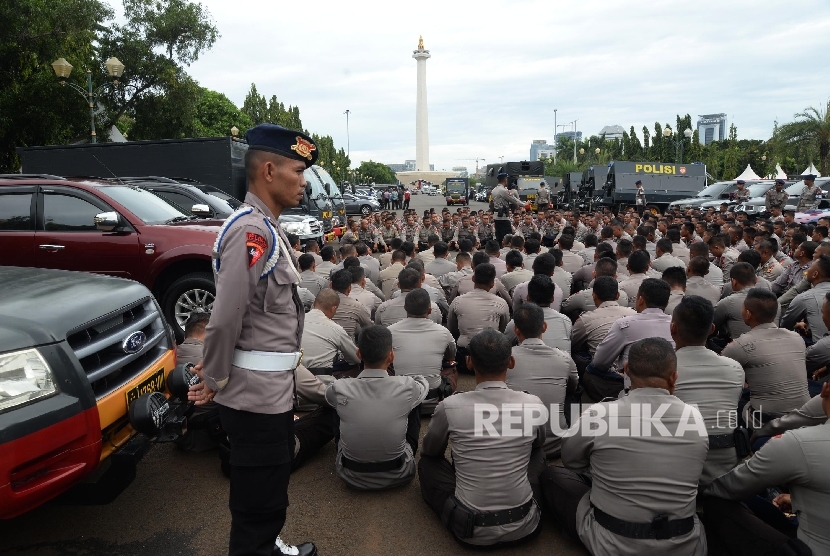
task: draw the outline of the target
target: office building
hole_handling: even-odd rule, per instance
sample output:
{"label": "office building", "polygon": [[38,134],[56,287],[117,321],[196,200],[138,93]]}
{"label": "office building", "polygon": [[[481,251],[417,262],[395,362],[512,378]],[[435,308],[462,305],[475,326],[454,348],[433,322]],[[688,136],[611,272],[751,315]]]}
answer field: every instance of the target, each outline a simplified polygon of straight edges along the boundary
{"label": "office building", "polygon": [[697,127],[700,144],[707,145],[714,141],[721,141],[727,139],[727,116],[724,112],[719,114],[698,115]]}
{"label": "office building", "polygon": [[546,140],[533,140],[530,147],[530,161],[538,161],[542,156],[547,157],[552,156],[555,148],[554,145],[548,144]]}
{"label": "office building", "polygon": [[555,142],[559,141],[560,137],[563,137],[572,142],[575,134],[577,141],[582,141],[582,131],[564,131],[555,135]]}
{"label": "office building", "polygon": [[623,127],[619,125],[610,125],[602,128],[598,135],[605,137],[606,141],[619,140],[623,140],[623,134],[625,131]]}

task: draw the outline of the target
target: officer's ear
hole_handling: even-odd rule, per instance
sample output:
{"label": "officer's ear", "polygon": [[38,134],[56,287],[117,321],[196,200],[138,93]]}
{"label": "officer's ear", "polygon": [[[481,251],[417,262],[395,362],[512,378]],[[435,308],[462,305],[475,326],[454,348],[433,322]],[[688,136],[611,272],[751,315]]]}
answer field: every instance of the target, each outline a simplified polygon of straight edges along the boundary
{"label": "officer's ear", "polygon": [[511,355],[509,359],[507,368],[509,369],[513,369],[515,366],[515,360],[513,356]]}
{"label": "officer's ear", "polygon": [[543,335],[545,333],[548,328],[548,326],[547,322],[543,322],[542,331]]}

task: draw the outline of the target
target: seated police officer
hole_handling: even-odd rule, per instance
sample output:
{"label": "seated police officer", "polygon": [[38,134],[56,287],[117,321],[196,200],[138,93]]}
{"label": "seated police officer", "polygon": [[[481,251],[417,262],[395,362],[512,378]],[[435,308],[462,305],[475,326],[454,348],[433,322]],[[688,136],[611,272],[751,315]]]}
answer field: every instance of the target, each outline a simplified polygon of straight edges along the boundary
{"label": "seated police officer", "polygon": [[[422,454],[418,467],[422,495],[425,501],[461,543],[479,546],[507,545],[533,537],[541,527],[538,487],[539,477],[545,465],[542,450],[545,438],[544,424],[529,420],[528,414],[544,415],[545,410],[539,397],[508,389],[505,380],[509,368],[513,367],[510,342],[502,333],[488,328],[472,337],[468,347],[467,366],[475,371],[477,387],[474,391],[455,394],[439,403],[423,441]],[[452,441],[452,464],[443,457],[449,441]]]}
{"label": "seated police officer", "polygon": [[664,556],[706,555],[707,551],[705,535],[696,515],[696,500],[698,485],[708,448],[708,437],[700,412],[672,395],[678,377],[674,349],[668,341],[656,337],[640,340],[631,346],[625,370],[631,381],[631,392],[622,399],[594,405],[584,412],[577,424],[575,434],[562,439],[562,461],[565,467],[549,466],[542,475],[542,489],[557,521],[571,536],[579,538],[591,554],[599,556],[652,554]]}
{"label": "seated police officer", "polygon": [[333,382],[326,391],[326,402],[336,410],[335,438],[338,443],[336,462],[336,474],[351,487],[363,490],[382,490],[406,484],[415,477],[414,454],[417,450],[420,420],[417,413],[429,390],[428,381],[422,376],[389,376],[387,369],[394,359],[392,347],[392,334],[383,326],[373,325],[361,330],[358,342],[358,354],[364,364],[364,370],[355,378],[346,378]]}

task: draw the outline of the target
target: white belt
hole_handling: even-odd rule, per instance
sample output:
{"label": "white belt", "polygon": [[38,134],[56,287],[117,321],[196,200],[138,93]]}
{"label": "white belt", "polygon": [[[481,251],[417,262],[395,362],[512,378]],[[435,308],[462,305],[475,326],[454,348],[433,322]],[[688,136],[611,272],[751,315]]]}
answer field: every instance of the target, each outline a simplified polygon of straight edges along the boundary
{"label": "white belt", "polygon": [[282,353],[259,351],[246,351],[235,349],[233,356],[233,365],[237,367],[253,371],[268,372],[280,372],[293,371],[300,363],[303,355],[302,351],[293,353]]}

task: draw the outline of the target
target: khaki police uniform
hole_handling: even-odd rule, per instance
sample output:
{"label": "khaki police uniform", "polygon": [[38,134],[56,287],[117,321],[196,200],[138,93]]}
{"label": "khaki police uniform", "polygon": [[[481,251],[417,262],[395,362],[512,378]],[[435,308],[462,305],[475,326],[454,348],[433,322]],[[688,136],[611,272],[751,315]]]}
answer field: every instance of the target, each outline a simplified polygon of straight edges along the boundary
{"label": "khaki police uniform", "polygon": [[367,279],[374,283],[379,282],[380,264],[379,260],[369,254],[358,257],[362,267],[364,268]]}
{"label": "khaki police uniform", "polygon": [[[505,261],[503,259],[496,257],[489,257],[489,263],[493,265],[496,271],[496,278],[500,279],[503,275],[507,273],[507,269]],[[528,266],[526,263],[525,265],[526,269]]]}
{"label": "khaki police uniform", "polygon": [[[451,302],[457,297],[475,290],[475,284],[473,281],[473,271],[468,275],[460,278],[455,284],[451,290],[448,300]],[[500,279],[496,278],[494,284],[489,293],[499,297],[504,300],[508,304],[512,302],[512,298]]]}
{"label": "khaki police uniform", "polygon": [[494,216],[495,240],[501,244],[504,236],[511,233],[512,227],[508,211],[511,207],[516,208],[522,207],[523,203],[518,199],[510,194],[506,187],[499,184],[491,191],[492,204]]}
{"label": "khaki police uniform", "polygon": [[806,366],[808,373],[812,374],[814,371],[826,366],[830,365],[830,335],[826,335],[806,349]]}
{"label": "khaki police uniform", "polygon": [[443,275],[438,278],[439,283],[446,292],[450,293],[459,280],[468,276],[472,276],[474,272],[471,266],[465,266],[460,270],[452,271]]}
{"label": "khaki police uniform", "polygon": [[563,262],[562,269],[572,274],[577,271],[585,265],[585,262],[581,256],[571,250],[562,249],[563,256],[562,259]]}
{"label": "khaki police uniform", "polygon": [[576,390],[578,382],[578,376],[575,363],[568,353],[548,345],[542,338],[529,338],[511,349],[515,362],[514,368],[508,370],[506,381],[508,388],[538,396],[548,410],[558,408],[558,414],[550,414],[546,422],[546,434],[543,450],[547,458],[559,458],[561,438],[553,432],[552,423],[557,422],[561,431],[568,429],[564,411],[566,392]]}
{"label": "khaki police uniform", "polygon": [[546,210],[550,202],[550,191],[545,187],[541,187],[537,190],[536,203],[539,210]]}
{"label": "khaki police uniform", "polygon": [[[406,317],[388,327],[393,339],[393,350],[395,354],[394,366],[395,376],[424,376],[431,391],[440,386],[444,361],[455,361],[456,347],[455,341],[448,329],[429,319]],[[437,395],[429,395],[422,405],[422,414],[431,415],[438,402]]]}
{"label": "khaki police uniform", "polygon": [[358,364],[360,361],[357,355],[357,349],[353,339],[341,325],[329,318],[319,309],[312,309],[306,316],[301,345],[303,350],[303,365],[315,375],[330,375],[333,365],[340,356],[351,364]]}
{"label": "khaki police uniform", "polygon": [[[830,457],[830,426],[824,424],[786,432],[779,437],[772,438],[751,458],[728,473],[716,479],[705,491],[706,495],[733,500],[744,500],[753,496],[767,487],[787,484],[791,495],[793,511],[798,517],[798,538],[806,544],[815,555],[830,553],[830,476],[826,471],[827,462]],[[735,534],[734,529],[730,527],[724,534]],[[751,531],[746,534],[751,539]]]}
{"label": "khaki police uniform", "polygon": [[750,330],[749,326],[744,323],[742,315],[742,307],[748,293],[751,288],[747,287],[726,297],[718,302],[715,307],[714,318],[714,323],[717,329],[725,330],[731,339],[736,339],[746,332]]}
{"label": "khaki police uniform", "polygon": [[716,287],[720,289],[724,287],[725,280],[724,279],[724,271],[714,263],[710,262],[709,265],[709,271],[704,278],[707,281]]}
{"label": "khaki police uniform", "polygon": [[329,261],[324,261],[316,266],[315,273],[319,275],[328,281],[332,272],[336,269],[338,265]]}
{"label": "khaki police uniform", "polygon": [[439,258],[434,257],[432,261],[425,266],[425,272],[437,278],[439,278],[450,272],[454,272],[458,269],[456,264],[443,257]]}
{"label": "khaki police uniform", "polygon": [[804,319],[809,326],[813,341],[817,341],[829,332],[822,319],[821,308],[825,300],[826,295],[830,290],[830,282],[820,282],[807,291],[796,296],[792,301],[781,319],[781,328],[792,329],[796,323]]}
{"label": "khaki police uniform", "polygon": [[744,383],[745,376],[743,367],[737,362],[727,357],[720,356],[703,346],[689,346],[678,349],[676,353],[678,378],[675,388],[674,395],[685,403],[696,406],[703,418],[710,441],[709,451],[704,464],[700,484],[701,488],[706,486],[719,476],[729,471],[740,462],[734,444],[733,432],[737,424],[737,409]]}
{"label": "khaki police uniform", "polygon": [[231,447],[230,462],[232,473],[229,508],[232,516],[229,554],[251,554],[274,542],[284,523],[293,444],[293,416],[294,372],[300,361],[300,348],[305,312],[296,291],[299,279],[294,256],[290,251],[288,241],[276,218],[260,199],[249,192],[242,207],[224,222],[214,246],[213,264],[216,296],[210,321],[207,326],[204,350],[203,373],[205,385],[216,392],[214,400],[219,406],[220,418]]}
{"label": "khaki police uniform", "polygon": [[[514,312],[526,301],[528,294],[528,289],[529,281],[518,284],[513,290],[512,297],[512,307]],[[554,283],[554,297],[550,306],[552,310],[559,311],[565,294],[558,284]]]}
{"label": "khaki police uniform", "polygon": [[671,253],[665,253],[652,261],[651,268],[656,271],[662,273],[668,268],[677,267],[685,269],[687,263],[685,263],[680,259]]}
{"label": "khaki police uniform", "polygon": [[525,268],[519,267],[503,275],[500,280],[508,292],[512,291],[519,283],[527,282],[533,278],[534,274],[532,271]]}
{"label": "khaki police uniform", "polygon": [[694,295],[702,297],[710,301],[714,307],[721,300],[721,293],[720,288],[717,287],[703,277],[695,276],[687,277],[686,288],[686,295]]}
{"label": "khaki police uniform", "polygon": [[[757,326],[732,342],[722,352],[722,356],[732,358],[744,367],[746,381],[750,389],[750,400],[744,411],[745,422],[751,426],[762,426],[766,421],[801,407],[809,400],[804,343],[799,335],[788,330],[781,329],[770,323]],[[759,423],[757,417],[752,416],[752,411],[759,411],[763,413]]]}
{"label": "khaki police uniform", "polygon": [[764,278],[769,282],[773,282],[784,272],[784,268],[774,257],[770,257],[770,259],[765,263],[759,266],[756,270],[756,275]]}
{"label": "khaki police uniform", "polygon": [[332,320],[341,326],[351,338],[357,338],[362,328],[372,325],[371,315],[365,306],[357,300],[343,294],[337,291],[340,303]]}
{"label": "khaki police uniform", "polygon": [[478,244],[479,240],[475,226],[469,225],[467,226],[459,225],[456,229],[453,237],[452,242],[458,245],[458,242],[464,239],[468,239],[472,242],[474,246]]}
{"label": "khaki police uniform", "polygon": [[373,317],[377,307],[383,302],[375,294],[365,289],[358,284],[353,283],[349,295],[349,297],[358,301],[367,309],[372,317]]}
{"label": "khaki police uniform", "polygon": [[625,292],[628,299],[628,305],[630,308],[634,308],[636,304],[636,300],[640,286],[644,280],[650,277],[647,273],[635,273],[630,275],[627,279],[620,281],[619,286],[619,292]]}
{"label": "khaki police uniform", "polygon": [[800,408],[792,411],[780,417],[767,422],[763,427],[755,431],[755,435],[759,437],[778,435],[790,430],[824,424],[829,420],[823,409],[821,396],[817,395],[813,397]]}
{"label": "khaki police uniform", "polygon": [[387,300],[389,299],[397,282],[398,276],[405,267],[400,262],[396,262],[380,272],[379,277],[379,286],[381,287],[383,295],[385,296]]}
{"label": "khaki police uniform", "polygon": [[318,274],[309,270],[300,273],[300,279],[299,286],[308,290],[315,298],[319,292],[329,286],[329,280]]}
{"label": "khaki police uniform", "polygon": [[[375,324],[382,325],[388,327],[407,318],[407,314],[404,306],[406,296],[408,292],[402,292],[397,296],[384,302],[377,308],[374,318]],[[442,321],[442,312],[437,303],[433,302],[431,304],[432,311],[429,316],[429,320],[440,325]]]}
{"label": "khaki police uniform", "polygon": [[731,247],[727,247],[721,256],[715,259],[714,264],[722,270],[724,282],[728,281],[731,267],[738,262],[739,252]]}
{"label": "khaki police uniform", "polygon": [[[600,344],[607,334],[614,322],[623,317],[632,316],[637,312],[633,309],[620,305],[618,301],[610,301],[602,302],[599,308],[594,306],[593,299],[590,291],[586,290],[573,295],[568,301],[579,299],[584,306],[585,291],[589,294],[591,307],[584,310],[574,324],[572,342],[574,351],[578,352],[584,350],[593,355]],[[576,303],[572,303],[569,308],[577,310]],[[566,309],[563,302],[563,311]]]}
{"label": "khaki police uniform", "polygon": [[[561,312],[573,319],[579,318],[583,313],[596,310],[597,308],[594,304],[591,287],[578,292],[563,300],[561,306]],[[624,291],[620,290],[619,297],[616,302],[620,307],[630,309],[628,296]],[[633,312],[626,314],[634,314]]]}
{"label": "khaki police uniform", "polygon": [[[569,318],[555,310],[549,307],[542,307],[544,315],[544,319],[547,324],[547,330],[542,334],[542,338],[543,343],[549,346],[560,350],[567,354],[571,353],[572,322]],[[517,341],[517,337],[515,333],[515,324],[512,319],[507,325],[504,332],[505,336],[513,342]]]}
{"label": "khaki police uniform", "polygon": [[[605,409],[604,415],[593,418],[605,423],[604,435],[581,426],[576,434],[562,439],[562,461],[565,467],[548,466],[542,477],[543,491],[557,521],[573,536],[578,536],[591,554],[635,556],[650,554],[665,556],[702,556],[707,553],[706,536],[695,512],[698,485],[708,448],[708,437],[693,425],[703,420],[699,412],[665,390],[656,388],[636,388],[622,399],[593,406],[584,412],[580,422],[599,406]],[[657,433],[643,414],[643,409],[648,406],[652,415],[660,408],[665,410],[659,420],[669,434]],[[628,431],[649,429],[651,434],[608,434],[609,413],[616,416],[616,428]],[[643,535],[638,539],[629,533],[636,527]],[[659,515],[668,520],[661,531]],[[654,538],[657,531],[663,532],[665,537]],[[628,537],[621,529],[628,527]],[[593,479],[588,483],[587,472]]]}
{"label": "khaki police uniform", "polygon": [[[336,381],[327,388],[325,396],[329,405],[335,409],[339,420],[338,443],[335,467],[337,475],[350,487],[361,490],[382,490],[402,485],[411,481],[415,475],[414,453],[417,448],[418,431],[409,431],[409,414],[423,402],[429,389],[426,379],[420,376],[389,376],[386,369],[365,369],[355,378],[347,378]],[[410,444],[414,434],[415,445]]]}
{"label": "khaki police uniform", "polygon": [[[541,513],[538,501],[534,496],[534,489],[538,489],[538,479],[545,465],[541,449],[545,440],[545,426],[525,422],[522,411],[512,414],[517,419],[511,430],[522,431],[526,426],[531,434],[505,435],[481,434],[476,425],[477,409],[485,405],[498,409],[492,428],[498,433],[507,428],[502,404],[513,404],[543,411],[541,400],[536,396],[509,389],[504,382],[486,381],[478,384],[474,391],[455,394],[439,403],[424,437],[419,472],[422,496],[432,510],[442,517],[447,504],[459,503],[478,516],[487,512],[500,512],[501,524],[473,525],[471,536],[458,539],[469,545],[489,546],[522,539],[534,533],[540,525]],[[450,441],[453,465],[443,458]]]}
{"label": "khaki police uniform", "polygon": [[[428,249],[421,251],[417,253],[415,258],[421,260],[425,266],[425,267],[432,263],[436,259],[434,252],[434,246]],[[436,229],[435,231],[435,235],[440,235]],[[453,264],[453,269],[455,266]]]}
{"label": "khaki police uniform", "polygon": [[451,302],[447,323],[447,327],[457,340],[457,346],[466,348],[472,337],[486,328],[493,328],[503,333],[510,319],[509,307],[503,299],[497,296],[480,289],[476,289],[457,297]]}
{"label": "khaki police uniform", "polygon": [[674,310],[679,304],[685,296],[686,292],[682,290],[671,290],[669,300],[664,312],[667,315],[672,315]]}

